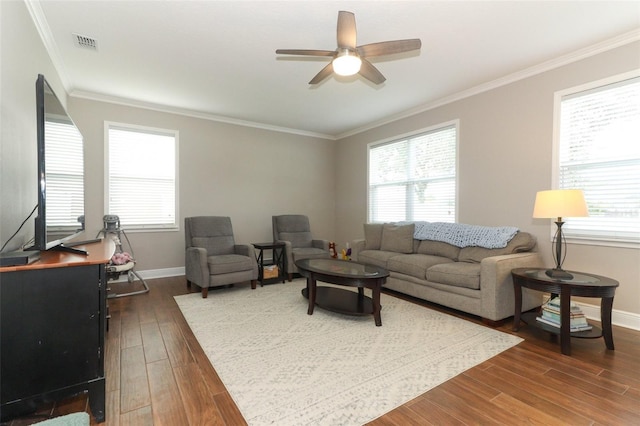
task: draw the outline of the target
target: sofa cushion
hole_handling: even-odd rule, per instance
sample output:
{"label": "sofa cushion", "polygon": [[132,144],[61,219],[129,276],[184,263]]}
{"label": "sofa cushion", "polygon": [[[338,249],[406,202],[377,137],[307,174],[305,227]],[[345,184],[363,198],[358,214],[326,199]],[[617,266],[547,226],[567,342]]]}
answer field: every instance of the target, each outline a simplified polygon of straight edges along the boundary
{"label": "sofa cushion", "polygon": [[445,257],[422,254],[399,254],[390,258],[387,263],[387,269],[407,275],[413,276],[420,279],[425,279],[429,268],[435,265],[443,263],[450,263],[454,261]]}
{"label": "sofa cushion", "polygon": [[387,269],[388,260],[400,254],[393,252],[378,250],[362,250],[358,255],[358,262],[361,263],[370,264],[382,267]]}
{"label": "sofa cushion", "polygon": [[382,236],[383,224],[379,223],[368,223],[364,224],[365,250],[379,250],[381,246]]}
{"label": "sofa cushion", "polygon": [[466,247],[461,249],[458,258],[459,261],[464,262],[479,263],[486,257],[510,254],[521,252],[532,251],[536,244],[536,240],[534,236],[527,232],[518,232],[510,242],[503,248],[490,249],[481,247]]}
{"label": "sofa cushion", "polygon": [[430,240],[421,240],[419,246],[416,253],[426,254],[445,257],[451,259],[455,261],[458,260],[458,256],[460,251],[460,248],[445,242],[436,241]]}
{"label": "sofa cushion", "polygon": [[413,247],[413,237],[415,228],[415,224],[398,225],[390,223],[384,223],[382,231],[382,237],[380,249],[384,251],[388,251],[400,253],[412,253]]}
{"label": "sofa cushion", "polygon": [[430,268],[426,271],[426,277],[428,281],[460,287],[479,290],[480,288],[480,277],[481,265],[477,263],[452,262],[435,265]]}

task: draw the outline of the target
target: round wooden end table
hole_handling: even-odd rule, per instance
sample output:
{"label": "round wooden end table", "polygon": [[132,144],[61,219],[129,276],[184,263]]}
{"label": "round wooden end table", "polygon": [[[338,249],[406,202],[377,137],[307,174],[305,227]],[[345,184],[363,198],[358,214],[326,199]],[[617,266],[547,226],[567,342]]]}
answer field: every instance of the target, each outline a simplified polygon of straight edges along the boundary
{"label": "round wooden end table", "polygon": [[[519,331],[520,320],[551,333],[560,336],[561,352],[566,355],[571,355],[570,337],[587,338],[595,338],[604,337],[607,349],[614,350],[611,319],[613,302],[615,290],[619,285],[618,281],[602,276],[580,272],[569,271],[573,278],[565,279],[560,279],[549,277],[544,268],[520,268],[512,270],[515,301],[513,331]],[[532,312],[521,314],[522,304],[522,287],[550,293],[552,298],[560,295],[560,328],[545,324],[536,320],[537,312]],[[601,329],[593,325],[591,330],[575,332],[570,332],[570,306],[571,296],[590,297],[597,297],[601,299]]]}

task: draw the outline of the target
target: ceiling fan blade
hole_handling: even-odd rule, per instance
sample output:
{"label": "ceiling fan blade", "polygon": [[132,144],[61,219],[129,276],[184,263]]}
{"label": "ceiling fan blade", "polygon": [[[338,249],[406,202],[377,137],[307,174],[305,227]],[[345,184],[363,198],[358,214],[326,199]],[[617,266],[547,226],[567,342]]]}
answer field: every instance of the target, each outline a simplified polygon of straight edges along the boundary
{"label": "ceiling fan blade", "polygon": [[386,79],[380,72],[378,69],[373,66],[370,62],[363,58],[361,58],[362,62],[361,67],[359,73],[361,75],[365,78],[376,84],[382,84]]}
{"label": "ceiling fan blade", "polygon": [[407,39],[405,40],[399,40],[374,43],[369,44],[357,47],[358,54],[362,57],[372,57],[400,53],[408,51],[417,50],[421,48],[421,39]]}
{"label": "ceiling fan blade", "polygon": [[335,51],[324,50],[298,49],[277,49],[276,52],[278,54],[302,55],[313,56],[335,56]]}
{"label": "ceiling fan blade", "polygon": [[351,12],[339,11],[337,26],[337,43],[339,48],[356,49],[356,30],[355,15]]}
{"label": "ceiling fan blade", "polygon": [[327,77],[333,73],[333,66],[331,61],[327,66],[326,66],[317,74],[313,78],[309,83],[310,84],[315,84],[319,83]]}

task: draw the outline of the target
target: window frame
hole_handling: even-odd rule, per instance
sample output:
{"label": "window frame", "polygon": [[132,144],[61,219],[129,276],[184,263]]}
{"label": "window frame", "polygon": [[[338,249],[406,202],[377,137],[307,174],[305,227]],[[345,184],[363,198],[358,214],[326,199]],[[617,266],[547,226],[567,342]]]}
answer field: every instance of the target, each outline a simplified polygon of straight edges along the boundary
{"label": "window frame", "polygon": [[366,207],[367,221],[370,223],[381,223],[384,221],[373,221],[371,218],[371,201],[370,197],[371,195],[370,186],[371,150],[376,147],[403,141],[408,139],[417,138],[424,134],[437,132],[439,130],[443,130],[453,127],[455,130],[455,154],[454,199],[455,205],[453,222],[458,222],[459,204],[459,152],[460,130],[460,119],[454,119],[402,134],[376,141],[367,144],[367,159],[366,182]]}
{"label": "window frame", "polygon": [[109,185],[110,169],[110,160],[109,156],[110,144],[109,131],[112,129],[150,134],[154,134],[173,137],[174,139],[174,222],[171,224],[154,224],[134,225],[123,223],[122,226],[129,232],[174,232],[180,230],[179,195],[179,131],[174,129],[169,129],[110,121],[104,121],[104,188],[104,214],[118,214],[110,212],[110,189]]}
{"label": "window frame", "polygon": [[[558,91],[554,92],[553,121],[552,154],[552,188],[556,189],[560,189],[560,161],[561,109],[563,98],[569,98],[582,92],[586,92],[598,89],[605,86],[621,83],[627,80],[638,78],[640,77],[640,70],[635,70],[628,72],[619,74]],[[640,242],[626,241],[607,235],[588,235],[580,236],[572,234],[568,226],[565,225],[563,234],[567,242],[577,244],[628,248],[640,249]],[[553,241],[557,227],[552,219],[550,220],[549,229],[550,241]],[[565,223],[571,222],[571,218],[562,218]]]}

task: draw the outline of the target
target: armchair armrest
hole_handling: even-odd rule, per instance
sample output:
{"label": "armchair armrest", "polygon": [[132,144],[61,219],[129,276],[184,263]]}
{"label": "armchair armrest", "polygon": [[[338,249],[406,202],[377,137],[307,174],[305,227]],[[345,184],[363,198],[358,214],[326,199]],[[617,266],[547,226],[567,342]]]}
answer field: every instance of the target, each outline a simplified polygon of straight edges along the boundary
{"label": "armchair armrest", "polygon": [[247,256],[255,258],[255,251],[251,251],[251,246],[244,244],[235,244],[234,247],[234,252],[235,254]]}
{"label": "armchair armrest", "polygon": [[315,239],[313,240],[312,241],[312,247],[322,249],[328,252],[329,250],[329,241],[327,240],[321,240]]}
{"label": "armchair armrest", "polygon": [[295,266],[293,262],[292,248],[291,243],[290,241],[282,240],[277,240],[274,242],[283,243],[285,244],[286,268],[288,274],[292,274],[294,271]]}
{"label": "armchair armrest", "polygon": [[250,258],[255,277],[257,280],[258,274],[258,266],[254,247],[250,245],[246,244],[235,244],[234,247],[234,251],[236,254],[246,256]]}
{"label": "armchair armrest", "polygon": [[[541,267],[543,262],[539,252],[527,252],[487,257],[481,261],[481,271],[480,280],[482,312],[482,317],[492,320],[497,320],[514,315],[514,294],[511,270],[515,268],[528,267]],[[523,301],[522,306],[524,312],[542,305],[542,297],[541,293],[527,289],[523,289]]]}
{"label": "armchair armrest", "polygon": [[207,253],[206,249],[199,247],[187,247],[185,254],[185,271],[186,279],[202,288],[207,288],[209,285],[209,271],[207,261]]}

